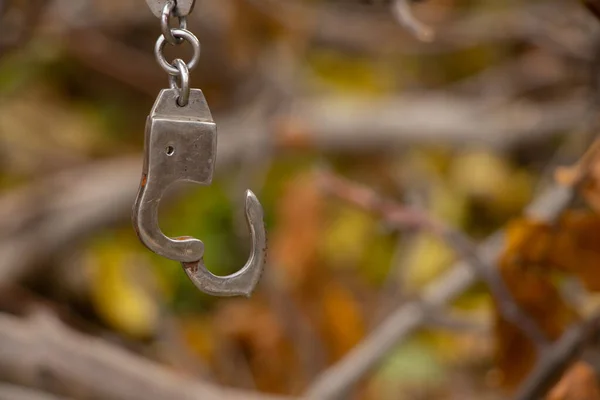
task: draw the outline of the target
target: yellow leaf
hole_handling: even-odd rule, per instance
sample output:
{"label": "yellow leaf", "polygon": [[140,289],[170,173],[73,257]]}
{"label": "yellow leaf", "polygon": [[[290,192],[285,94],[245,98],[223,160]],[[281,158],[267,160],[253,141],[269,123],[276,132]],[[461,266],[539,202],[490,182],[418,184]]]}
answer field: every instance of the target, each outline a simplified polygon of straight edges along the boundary
{"label": "yellow leaf", "polygon": [[191,315],[193,316],[184,317],[179,320],[184,341],[189,347],[193,351],[205,360],[210,360],[214,357],[215,346],[211,322],[213,322],[207,318],[199,315]]}
{"label": "yellow leaf", "polygon": [[406,265],[407,270],[405,282],[408,288],[413,289],[419,289],[429,282],[443,271],[455,257],[454,251],[449,247],[442,240],[435,236],[427,234],[422,234],[417,237]]}
{"label": "yellow leaf", "polygon": [[102,319],[115,330],[135,338],[143,338],[152,335],[156,328],[159,315],[158,307],[154,300],[140,283],[144,281],[144,277],[139,274],[145,270],[152,270],[143,264],[140,268],[140,262],[123,250],[116,244],[101,245],[88,254],[88,265],[92,272],[91,292],[93,305]]}
{"label": "yellow leaf", "polygon": [[472,196],[485,197],[492,197],[498,194],[499,188],[504,187],[507,181],[510,177],[510,171],[509,167],[504,160],[490,152],[484,151],[470,151],[456,158],[450,169],[450,178],[455,186]]}
{"label": "yellow leaf", "polygon": [[490,209],[498,214],[513,214],[519,212],[531,198],[532,192],[534,186],[533,179],[530,173],[519,170],[511,174],[503,187],[499,187],[495,198]]}
{"label": "yellow leaf", "polygon": [[382,234],[382,232],[376,232],[365,242],[365,246],[359,264],[359,273],[367,282],[378,286],[382,284],[389,278],[390,270],[394,257],[396,248],[398,244],[398,239],[394,236]]}
{"label": "yellow leaf", "polygon": [[450,184],[452,188],[471,196],[489,201],[491,211],[498,214],[519,212],[530,198],[533,186],[532,176],[527,171],[515,169],[504,159],[488,151],[471,151],[458,157],[452,165],[449,172]]}
{"label": "yellow leaf", "polygon": [[396,74],[394,70],[382,64],[379,64],[368,58],[349,57],[341,53],[333,51],[314,51],[310,56],[309,62],[313,68],[314,76],[321,79],[320,86],[329,85],[333,90],[345,93],[373,94],[374,95],[388,93],[395,84]]}
{"label": "yellow leaf", "polygon": [[431,202],[429,206],[431,214],[437,218],[444,221],[453,226],[457,227],[463,225],[467,217],[467,198],[463,192],[452,187],[441,184],[431,186],[431,195],[430,193]]}
{"label": "yellow leaf", "polygon": [[372,237],[376,228],[376,224],[373,218],[369,214],[354,207],[343,206],[336,208],[335,215],[324,231],[324,237],[321,243],[321,251],[323,256],[328,263],[334,266],[356,266],[356,264],[363,254],[366,247],[369,243],[369,238]]}

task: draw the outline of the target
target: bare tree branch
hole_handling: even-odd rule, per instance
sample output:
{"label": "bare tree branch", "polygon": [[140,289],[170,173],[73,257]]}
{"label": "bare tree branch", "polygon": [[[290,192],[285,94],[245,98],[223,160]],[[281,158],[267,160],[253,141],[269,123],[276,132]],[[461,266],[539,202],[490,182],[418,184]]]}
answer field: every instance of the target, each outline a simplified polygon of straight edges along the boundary
{"label": "bare tree branch", "polygon": [[577,125],[589,113],[583,98],[572,98],[542,105],[525,102],[515,102],[499,107],[486,108],[483,98],[476,99],[442,95],[424,94],[377,100],[370,99],[326,98],[297,101],[291,115],[290,134],[304,135],[304,142],[313,144],[320,149],[335,151],[360,151],[391,148],[408,142],[434,143],[442,142],[446,145],[462,146],[466,143],[484,145],[499,148],[507,148],[518,142],[547,138],[549,134],[563,132]]}
{"label": "bare tree branch", "polygon": [[[447,305],[478,281],[478,277],[465,260],[455,263],[454,267],[425,288],[420,297],[420,302],[411,302],[403,305],[394,312],[362,342],[350,351],[344,358],[324,372],[307,390],[307,397],[311,399],[328,400],[337,399],[348,391],[367,373],[373,369],[389,352],[391,348],[397,345],[427,323],[427,316],[430,308],[438,309]],[[572,190],[557,186],[543,192],[529,207],[527,214],[549,222],[554,221],[571,201]],[[498,232],[490,237],[477,247],[477,256],[485,262],[491,264],[496,263],[503,246],[503,232]]]}
{"label": "bare tree branch", "polygon": [[517,391],[514,400],[536,400],[543,397],[556,383],[571,364],[581,356],[585,348],[594,337],[600,333],[600,314],[597,314],[586,321],[567,330],[556,343],[541,356],[533,370]]}
{"label": "bare tree branch", "polygon": [[500,313],[522,331],[537,347],[540,352],[548,345],[548,339],[535,322],[519,307],[493,263],[488,263],[478,256],[477,247],[470,238],[460,231],[449,226],[440,221],[433,218],[422,210],[414,207],[405,207],[380,196],[372,190],[326,172],[319,173],[318,179],[326,192],[360,208],[373,213],[384,219],[386,223],[399,229],[411,228],[429,232],[445,241],[475,272],[487,285],[498,306]]}
{"label": "bare tree branch", "polygon": [[198,382],[176,374],[157,364],[109,344],[102,340],[82,335],[69,329],[45,311],[23,321],[15,317],[0,314],[0,375],[6,380],[33,387],[40,387],[55,393],[60,393],[80,398],[89,398],[91,393],[96,398],[108,400],[145,400],[150,399],[213,400],[268,400],[283,399],[282,397],[263,395],[222,388],[214,385]]}
{"label": "bare tree branch", "polygon": [[0,384],[0,400],[70,400],[63,397],[59,397],[30,389],[12,385],[6,384]]}

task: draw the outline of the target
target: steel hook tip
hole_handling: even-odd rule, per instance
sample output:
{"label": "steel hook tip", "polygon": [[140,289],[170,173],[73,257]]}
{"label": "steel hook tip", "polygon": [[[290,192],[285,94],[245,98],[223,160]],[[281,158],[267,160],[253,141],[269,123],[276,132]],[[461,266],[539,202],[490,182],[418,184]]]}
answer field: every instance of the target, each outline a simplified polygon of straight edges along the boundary
{"label": "steel hook tip", "polygon": [[244,267],[237,272],[227,276],[216,276],[207,269],[204,263],[204,245],[200,240],[188,237],[170,238],[163,234],[158,223],[158,210],[160,201],[167,189],[175,183],[181,181],[193,182],[205,186],[212,182],[216,152],[217,136],[216,127],[202,92],[197,89],[191,89],[188,106],[183,107],[177,106],[178,91],[174,89],[164,89],[158,96],[147,122],[145,144],[145,153],[142,178],[138,194],[133,211],[133,224],[139,238],[146,247],[158,254],[181,263],[186,273],[197,288],[207,293],[220,296],[250,295],[258,282],[265,264],[267,239],[263,218],[263,209],[256,196],[249,189],[246,193],[245,206],[245,214],[252,238],[252,247],[250,256]]}
{"label": "steel hook tip", "polygon": [[206,293],[221,296],[244,296],[249,297],[259,281],[261,276],[266,259],[267,241],[263,219],[263,210],[261,205],[257,198],[252,191],[248,190],[246,192],[245,210],[246,220],[251,232],[252,240],[252,248],[250,256],[243,268],[237,272],[224,277],[216,276],[207,269],[202,258],[196,262],[182,264],[187,275],[192,281],[197,288]]}

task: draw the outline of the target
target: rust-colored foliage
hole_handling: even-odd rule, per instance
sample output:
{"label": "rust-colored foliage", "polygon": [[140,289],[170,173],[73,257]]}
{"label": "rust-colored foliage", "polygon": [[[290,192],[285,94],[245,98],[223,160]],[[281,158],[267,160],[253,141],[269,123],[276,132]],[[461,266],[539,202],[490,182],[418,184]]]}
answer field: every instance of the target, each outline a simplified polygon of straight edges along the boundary
{"label": "rust-colored foliage", "polygon": [[[565,327],[574,319],[573,313],[561,299],[550,277],[548,269],[548,259],[552,244],[553,233],[550,227],[527,220],[519,220],[511,223],[507,228],[507,244],[506,249],[500,261],[500,271],[502,276],[519,306],[535,321],[550,338],[557,338]],[[534,364],[537,355],[534,346],[520,330],[497,312],[496,317],[496,349],[497,365],[501,373],[501,385],[513,389],[528,373]]]}
{"label": "rust-colored foliage", "polygon": [[[577,319],[577,315],[565,302],[560,295],[554,277],[556,272],[568,273],[578,277],[586,288],[593,291],[600,290],[600,219],[595,213],[584,211],[572,211],[564,214],[554,226],[525,219],[516,220],[509,224],[506,237],[507,243],[505,251],[500,260],[500,271],[518,304],[542,329],[550,339],[556,339],[566,327]],[[497,346],[496,352],[499,368],[502,373],[502,384],[511,389],[524,378],[533,365],[536,355],[534,344],[527,339],[520,330],[497,313],[496,322]]]}
{"label": "rust-colored foliage", "polygon": [[591,366],[584,362],[578,362],[572,366],[565,373],[561,379],[548,395],[547,400],[600,400],[600,391],[598,387],[598,380],[595,372]]}
{"label": "rust-colored foliage", "polygon": [[331,281],[321,292],[320,301],[322,309],[320,321],[327,345],[331,355],[334,360],[339,359],[357,344],[363,336],[365,328],[364,319],[356,301],[347,287]]}
{"label": "rust-colored foliage", "polygon": [[294,177],[287,186],[281,199],[278,211],[279,224],[273,235],[271,254],[272,267],[279,270],[293,299],[297,302],[301,310],[315,326],[330,351],[330,356],[337,360],[359,341],[364,333],[364,318],[352,293],[345,287],[337,282],[328,269],[323,267],[319,249],[324,230],[324,213],[325,199],[311,174]]}
{"label": "rust-colored foliage", "polygon": [[322,228],[324,200],[312,177],[308,175],[293,177],[284,190],[277,212],[277,217],[280,222],[272,234],[270,257],[274,268],[281,270],[288,287],[294,291],[301,290],[302,286],[315,283],[312,278],[317,278],[312,275],[319,272],[315,269],[318,263],[318,245]]}
{"label": "rust-colored foliage", "polygon": [[[284,393],[288,391],[287,383],[290,375],[299,373],[290,344],[286,339],[282,327],[273,312],[264,302],[257,297],[252,299],[234,300],[221,307],[217,315],[216,326],[218,334],[216,341],[222,346],[232,347],[230,351],[225,350],[226,355],[231,351],[236,351],[247,358],[249,372],[251,373],[253,382],[259,390],[276,393]],[[230,368],[236,368],[236,366],[221,366],[216,369]],[[229,375],[227,371],[223,371],[225,375]],[[230,360],[236,357],[226,357]],[[234,384],[239,384],[239,382],[230,382]]]}
{"label": "rust-colored foliage", "polygon": [[600,140],[596,140],[590,147],[577,163],[574,166],[558,168],[555,175],[556,180],[563,185],[571,187],[577,187],[581,195],[592,209],[598,213],[600,210]]}

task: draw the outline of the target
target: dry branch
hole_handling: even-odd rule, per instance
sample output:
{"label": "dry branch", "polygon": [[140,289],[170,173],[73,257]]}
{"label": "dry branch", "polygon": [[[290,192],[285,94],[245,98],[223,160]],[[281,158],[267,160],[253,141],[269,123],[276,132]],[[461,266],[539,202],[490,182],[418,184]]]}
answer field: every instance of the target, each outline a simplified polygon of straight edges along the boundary
{"label": "dry branch", "polygon": [[[309,388],[306,394],[307,398],[318,400],[332,400],[341,398],[366,374],[370,371],[389,353],[390,349],[407,338],[428,321],[429,307],[436,308],[445,306],[477,282],[477,278],[472,270],[466,263],[461,261],[453,269],[425,288],[421,296],[421,301],[405,304],[392,313],[362,342],[350,351],[342,360],[325,371]],[[479,256],[492,261],[502,247],[501,235],[491,238],[480,247]]]}
{"label": "dry branch", "polygon": [[597,336],[600,331],[600,315],[596,315],[584,322],[567,330],[556,343],[551,346],[551,348],[540,357],[534,369],[522,384],[514,398],[516,400],[536,400],[543,397],[556,383],[569,366],[581,356],[585,348],[592,339],[593,336]]}
{"label": "dry branch", "polygon": [[540,353],[548,344],[548,339],[535,322],[519,307],[496,268],[494,264],[488,263],[478,256],[476,244],[464,233],[445,224],[441,221],[433,218],[422,210],[414,207],[407,207],[380,196],[372,190],[324,171],[318,178],[326,192],[351,204],[379,216],[390,226],[400,229],[410,228],[428,232],[438,237],[454,249],[458,256],[465,261],[472,267],[474,271],[487,285],[498,306],[500,313],[509,321],[522,330],[525,335],[537,346]]}
{"label": "dry branch", "polygon": [[335,151],[359,151],[388,149],[409,143],[441,143],[454,146],[462,146],[466,143],[473,145],[484,145],[499,148],[506,148],[521,142],[543,138],[568,130],[580,123],[587,113],[585,100],[581,98],[566,99],[541,105],[528,102],[516,102],[500,107],[482,108],[486,99],[426,94],[374,100],[370,99],[326,98],[297,102],[292,112],[295,129],[305,134],[307,142],[315,144],[317,148]]}
{"label": "dry branch", "polygon": [[[324,372],[307,390],[307,397],[311,399],[326,400],[338,399],[346,393],[366,374],[378,365],[390,350],[427,323],[428,308],[438,309],[446,306],[478,281],[476,274],[466,261],[459,261],[446,273],[426,287],[420,297],[421,301],[404,304],[393,313],[362,342],[349,352],[344,358]],[[571,201],[573,191],[562,187],[552,187],[536,198],[527,211],[528,215],[550,222],[554,221]],[[495,263],[503,247],[503,232],[493,235],[478,246],[477,256],[487,263]]]}
{"label": "dry branch", "polygon": [[0,372],[3,379],[78,398],[100,398],[104,400],[145,400],[149,399],[164,400],[176,399],[181,400],[253,400],[282,399],[282,397],[263,395],[221,388],[210,384],[202,383],[180,376],[160,365],[111,345],[103,340],[83,335],[69,329],[47,313],[39,312],[32,317],[24,320],[15,317],[4,315],[0,316]]}
{"label": "dry branch", "polygon": [[71,400],[63,397],[59,397],[27,388],[6,384],[0,384],[0,400]]}

